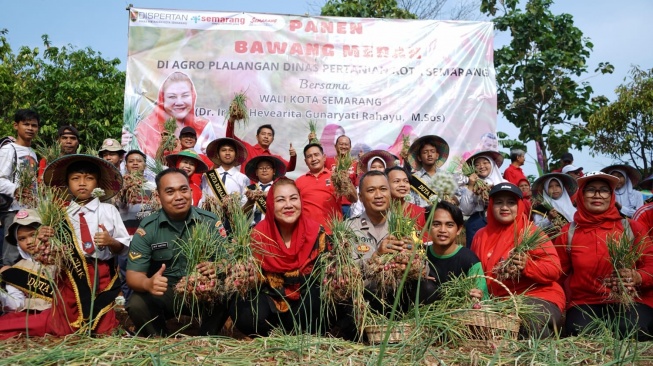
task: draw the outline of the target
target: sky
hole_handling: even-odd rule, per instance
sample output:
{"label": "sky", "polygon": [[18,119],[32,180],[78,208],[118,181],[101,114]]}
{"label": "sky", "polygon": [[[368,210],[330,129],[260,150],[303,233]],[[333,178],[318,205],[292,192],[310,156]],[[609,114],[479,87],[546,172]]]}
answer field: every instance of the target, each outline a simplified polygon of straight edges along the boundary
{"label": "sky", "polygon": [[[17,50],[21,46],[42,47],[41,35],[47,34],[55,46],[70,44],[80,48],[89,47],[102,53],[105,58],[121,58],[120,68],[124,71],[127,52],[128,12],[124,9],[131,3],[136,7],[153,8],[251,12],[289,14],[318,14],[321,0],[276,0],[241,0],[237,2],[198,0],[173,1],[169,0],[114,1],[50,0],[23,0],[19,1],[1,0],[0,29],[5,28],[9,30],[7,37],[13,49]],[[596,95],[605,95],[611,100],[615,99],[614,89],[624,81],[632,64],[646,68],[653,68],[653,54],[650,37],[653,32],[653,0],[631,0],[619,2],[603,0],[558,0],[552,7],[553,14],[568,13],[573,16],[575,24],[594,45],[588,64],[588,70],[593,71],[600,62],[608,61],[616,67],[613,75],[595,75],[591,73],[582,79],[591,83]],[[583,167],[585,172],[597,170],[612,163],[610,158],[603,156],[592,157],[586,148],[584,151],[571,151],[575,158],[574,164]],[[537,175],[534,159],[535,144],[529,142],[527,146],[529,156],[524,167],[526,174]],[[499,115],[497,130],[508,133],[511,138],[517,138],[518,130]],[[510,39],[506,34],[495,34],[495,47],[501,47]]]}

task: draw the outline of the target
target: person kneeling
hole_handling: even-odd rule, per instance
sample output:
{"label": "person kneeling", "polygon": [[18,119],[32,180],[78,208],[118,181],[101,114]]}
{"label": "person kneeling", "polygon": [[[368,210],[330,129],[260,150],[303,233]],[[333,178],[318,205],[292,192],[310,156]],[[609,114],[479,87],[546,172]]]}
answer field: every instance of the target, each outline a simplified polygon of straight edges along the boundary
{"label": "person kneeling", "polygon": [[481,263],[476,255],[468,248],[455,243],[464,226],[464,218],[460,209],[449,202],[441,201],[433,209],[435,210],[429,232],[431,243],[427,250],[427,256],[429,263],[429,281],[431,285],[425,295],[424,303],[428,304],[440,299],[438,289],[445,283],[456,278],[476,276],[475,282],[475,288],[470,291],[470,296],[478,301],[489,296],[483,270]]}
{"label": "person kneeling", "polygon": [[231,317],[240,331],[247,335],[267,336],[275,328],[279,327],[288,332],[296,332],[320,333],[325,330],[320,328],[321,305],[319,281],[313,270],[318,257],[326,248],[326,237],[323,227],[302,212],[302,202],[298,189],[292,180],[280,177],[267,193],[266,206],[273,209],[254,228],[252,239],[255,255],[260,263],[264,281],[260,288],[252,291],[243,298],[235,298],[231,311]]}
{"label": "person kneeling", "polygon": [[[180,253],[179,242],[188,240],[193,228],[201,222],[216,227],[215,235],[219,235],[219,223],[216,214],[191,206],[192,196],[189,179],[184,171],[176,168],[169,168],[159,173],[155,179],[162,209],[142,220],[133,238],[128,256],[127,271],[127,283],[134,291],[126,307],[128,313],[134,324],[138,334],[144,336],[167,336],[166,320],[180,314],[193,315],[193,310],[184,305],[181,298],[176,297],[175,286],[186,273],[186,258]],[[228,317],[227,307],[218,300],[213,303],[200,303],[200,335],[218,335]],[[205,262],[197,266],[198,273],[205,276],[215,278],[215,266]]]}
{"label": "person kneeling", "polygon": [[[510,289],[514,295],[525,295],[525,303],[534,307],[533,316],[521,325],[520,337],[538,337],[542,338],[552,336],[561,327],[562,310],[565,304],[565,296],[562,288],[557,282],[562,273],[560,261],[556,249],[545,233],[537,230],[535,224],[530,224],[526,215],[521,190],[511,183],[499,183],[493,187],[489,194],[487,226],[479,230],[474,237],[471,249],[480,259],[486,274],[493,276],[494,280],[488,280],[489,294],[498,297],[504,297],[512,295],[505,289]],[[524,246],[528,236],[531,244]],[[516,251],[518,245],[522,246],[523,250]]]}

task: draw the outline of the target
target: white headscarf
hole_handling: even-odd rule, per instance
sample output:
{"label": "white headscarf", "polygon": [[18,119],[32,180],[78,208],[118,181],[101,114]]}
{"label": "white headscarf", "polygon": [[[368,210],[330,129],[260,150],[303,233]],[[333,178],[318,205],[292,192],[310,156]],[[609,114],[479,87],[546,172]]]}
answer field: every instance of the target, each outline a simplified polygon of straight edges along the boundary
{"label": "white headscarf", "polygon": [[630,208],[637,210],[639,203],[635,196],[636,194],[641,196],[641,194],[633,189],[632,183],[629,177],[624,170],[618,169],[613,169],[609,174],[616,172],[620,173],[625,179],[625,183],[623,187],[615,190],[616,201],[623,207]]}
{"label": "white headscarf", "polygon": [[[545,201],[552,205],[558,213],[562,214],[566,218],[568,222],[572,222],[576,210],[564,185],[558,178],[550,178],[545,182],[544,187],[543,197]],[[549,185],[552,180],[556,180],[562,189],[562,195],[558,199],[554,199],[550,197],[548,193]]]}
{"label": "white headscarf", "polygon": [[489,155],[480,155],[473,159],[476,160],[482,158],[487,159],[490,163],[492,167],[490,174],[486,177],[481,179],[487,183],[492,186],[496,185],[500,183],[506,182],[508,181],[504,179],[495,162]]}
{"label": "white headscarf", "polygon": [[[18,250],[18,251],[22,259],[28,260],[32,260],[32,259],[31,255],[24,251],[17,242],[16,246],[17,246]],[[22,226],[20,225],[16,225],[14,229],[14,238],[16,238],[16,242],[17,241],[18,235],[18,229]]]}
{"label": "white headscarf", "polygon": [[375,156],[368,161],[367,166],[367,171],[370,171],[372,165],[375,160],[379,160],[382,164],[384,166],[384,170],[386,168],[386,164],[385,160],[378,156]]}

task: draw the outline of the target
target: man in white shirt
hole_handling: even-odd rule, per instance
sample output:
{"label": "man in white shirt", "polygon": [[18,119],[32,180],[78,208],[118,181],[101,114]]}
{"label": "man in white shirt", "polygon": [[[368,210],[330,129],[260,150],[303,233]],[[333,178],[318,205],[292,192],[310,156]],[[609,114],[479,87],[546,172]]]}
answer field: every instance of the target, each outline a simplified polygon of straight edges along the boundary
{"label": "man in white shirt", "polygon": [[[0,201],[13,200],[10,206],[0,211],[0,220],[5,228],[10,226],[14,219],[15,213],[22,207],[17,198],[24,192],[17,192],[21,189],[35,190],[37,167],[38,169],[37,157],[31,146],[32,141],[38,135],[40,120],[38,113],[28,109],[19,109],[14,116],[13,128],[16,132],[15,142],[7,143],[0,149],[0,192],[3,196]],[[2,264],[11,266],[19,260],[20,256],[16,246],[8,245],[2,235],[3,244],[0,253],[2,253]],[[35,178],[32,187],[19,187],[17,178],[21,169],[33,169]]]}
{"label": "man in white shirt", "polygon": [[243,144],[236,140],[229,138],[221,138],[213,141],[207,146],[207,155],[215,164],[218,167],[203,174],[201,188],[203,193],[203,197],[199,207],[201,207],[204,200],[208,197],[217,197],[220,201],[227,196],[236,193],[240,194],[241,205],[245,204],[247,200],[245,193],[250,180],[245,174],[241,173],[238,167],[247,159],[247,152]]}

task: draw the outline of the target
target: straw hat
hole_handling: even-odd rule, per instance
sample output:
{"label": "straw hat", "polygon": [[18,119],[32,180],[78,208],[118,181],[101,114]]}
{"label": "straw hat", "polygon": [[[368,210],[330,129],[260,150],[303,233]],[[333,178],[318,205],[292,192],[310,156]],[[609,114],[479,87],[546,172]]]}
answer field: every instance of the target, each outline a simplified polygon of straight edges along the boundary
{"label": "straw hat", "polygon": [[219,165],[221,162],[219,158],[219,151],[222,146],[228,143],[232,144],[235,148],[236,152],[235,165],[241,165],[247,158],[247,151],[244,145],[240,141],[230,138],[220,138],[213,141],[207,146],[206,150],[206,154],[210,160]]}
{"label": "straw hat", "polygon": [[504,161],[504,157],[500,152],[492,150],[484,150],[482,151],[476,152],[476,153],[469,157],[466,161],[468,164],[473,165],[474,160],[479,157],[483,155],[488,156],[494,161],[498,169],[499,168],[500,168]]}
{"label": "straw hat", "polygon": [[99,167],[100,171],[100,175],[97,188],[104,190],[104,195],[99,197],[100,201],[105,201],[116,195],[121,189],[123,181],[121,174],[114,165],[98,157],[82,154],[73,154],[60,157],[49,164],[46,168],[43,174],[43,182],[47,185],[53,187],[68,187],[66,172],[71,163],[86,161]]}
{"label": "straw hat", "polygon": [[639,187],[642,189],[651,190],[653,187],[653,174],[651,175],[640,182]]}
{"label": "straw hat", "polygon": [[381,158],[384,162],[385,168],[389,168],[395,166],[396,157],[390,153],[384,150],[373,150],[361,156],[360,161],[360,168],[363,173],[366,173],[368,170],[368,163],[375,158]]}
{"label": "straw hat", "polygon": [[616,165],[611,165],[600,170],[605,173],[610,174],[616,170],[621,170],[625,172],[631,182],[633,187],[637,187],[640,183],[642,179],[642,175],[638,170],[631,166],[623,164],[614,164]]}
{"label": "straw hat", "polygon": [[268,155],[260,155],[248,161],[245,167],[245,174],[250,180],[258,182],[258,178],[256,174],[258,164],[262,161],[267,161],[272,163],[275,173],[273,177],[273,181],[280,177],[285,175],[286,171],[286,165],[278,158],[274,156]]}
{"label": "straw hat", "polygon": [[191,149],[187,149],[181,151],[177,153],[166,156],[166,162],[169,167],[176,167],[178,161],[182,158],[188,158],[192,159],[196,162],[195,169],[195,173],[202,173],[208,171],[209,169],[207,165],[200,157],[197,152]]}
{"label": "straw hat", "polygon": [[418,170],[422,168],[422,164],[418,161],[419,151],[424,144],[428,144],[434,146],[439,156],[436,162],[436,167],[438,168],[444,165],[449,155],[449,144],[442,138],[435,135],[427,135],[419,138],[414,141],[409,148],[408,153],[410,158],[409,162],[414,169]]}
{"label": "straw hat", "polygon": [[533,184],[531,189],[533,193],[533,196],[538,196],[543,194],[545,186],[546,181],[551,178],[555,178],[562,182],[565,189],[570,197],[574,195],[578,189],[578,185],[575,179],[567,174],[559,173],[550,173],[541,176],[535,180]]}

